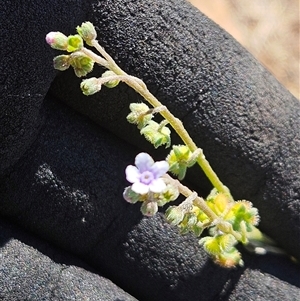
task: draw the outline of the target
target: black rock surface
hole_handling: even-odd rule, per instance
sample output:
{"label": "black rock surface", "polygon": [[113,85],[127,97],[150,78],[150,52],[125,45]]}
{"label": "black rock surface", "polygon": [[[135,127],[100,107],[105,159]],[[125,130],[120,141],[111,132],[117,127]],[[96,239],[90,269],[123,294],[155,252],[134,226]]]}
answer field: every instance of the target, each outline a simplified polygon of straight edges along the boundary
{"label": "black rock surface", "polygon": [[[0,13],[0,22],[5,25],[2,32],[0,92],[1,98],[0,133],[1,145],[0,176],[0,215],[15,227],[5,222],[1,224],[0,296],[6,300],[122,300],[134,300],[125,291],[139,300],[297,300],[300,290],[299,267],[286,257],[268,255],[259,257],[244,253],[245,267],[231,270],[221,268],[212,263],[192,235],[180,236],[177,230],[166,223],[161,212],[155,218],[142,218],[138,206],[130,205],[123,200],[122,193],[126,183],[124,169],[141,150],[148,151],[161,160],[165,150],[153,151],[153,147],[140,137],[135,127],[125,122],[129,103],[142,99],[123,84],[112,90],[105,89],[93,97],[82,96],[73,70],[55,75],[51,61],[56,52],[46,45],[44,38],[49,31],[61,31],[70,35],[82,21],[90,20],[97,26],[101,43],[105,48],[128,73],[141,77],[149,85],[149,89],[177,116],[181,118],[197,144],[204,149],[207,158],[237,199],[243,198],[251,200],[260,211],[262,229],[290,254],[299,258],[300,244],[299,203],[300,103],[292,96],[231,37],[190,5],[183,1],[104,1],[31,1],[18,5],[6,0]],[[189,172],[187,179],[197,191],[206,194],[210,188],[207,180],[196,168]]]}
{"label": "black rock surface", "polygon": [[132,301],[137,300],[126,293],[106,278],[101,276],[84,262],[60,250],[55,248],[44,241],[36,238],[14,226],[1,220],[0,225],[0,256],[1,260],[0,297],[1,301],[24,300],[37,300],[42,301],[57,300],[71,300]]}

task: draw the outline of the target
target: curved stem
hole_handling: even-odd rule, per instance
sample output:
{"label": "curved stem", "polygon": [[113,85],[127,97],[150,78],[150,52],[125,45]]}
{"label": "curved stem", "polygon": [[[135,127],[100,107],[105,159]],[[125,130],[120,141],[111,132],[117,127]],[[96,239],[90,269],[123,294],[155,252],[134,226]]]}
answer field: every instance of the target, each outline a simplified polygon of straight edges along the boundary
{"label": "curved stem", "polygon": [[[193,199],[193,203],[197,206],[207,215],[211,222],[214,222],[218,220],[219,218],[208,206],[204,200],[198,196],[197,196]],[[174,179],[170,176],[167,174],[166,173],[163,177],[167,179],[170,183],[178,188],[179,192],[187,198],[194,193],[192,191],[187,187],[183,185],[180,181]]]}
{"label": "curved stem", "polygon": [[[83,52],[92,59],[96,62],[114,72],[115,74],[123,76],[127,76],[131,79],[125,82],[138,93],[155,108],[163,106],[163,104],[148,90],[146,86],[142,81],[130,76],[119,67],[108,53],[99,45],[98,41],[94,40],[92,44],[106,60],[106,64],[103,64],[103,59],[89,50],[84,47],[81,51]],[[172,127],[177,133],[182,140],[190,150],[192,152],[196,151],[198,148],[184,127],[181,121],[177,118],[167,109],[167,108],[159,113],[169,122]],[[200,153],[197,159],[197,162],[202,169],[205,174],[212,184],[219,192],[225,193],[232,199],[233,199],[228,188],[223,184],[206,159],[204,155],[202,150],[200,150]]]}

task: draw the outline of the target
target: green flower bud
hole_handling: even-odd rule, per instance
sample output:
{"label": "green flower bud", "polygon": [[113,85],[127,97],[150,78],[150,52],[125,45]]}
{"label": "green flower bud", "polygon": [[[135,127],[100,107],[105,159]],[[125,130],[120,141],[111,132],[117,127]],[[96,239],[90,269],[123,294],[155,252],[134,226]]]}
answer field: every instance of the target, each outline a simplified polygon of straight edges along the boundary
{"label": "green flower bud", "polygon": [[231,203],[232,203],[227,196],[223,193],[218,193],[214,195],[211,194],[208,198],[207,203],[207,204],[218,216],[222,215],[226,210]]}
{"label": "green flower bud", "polygon": [[158,206],[156,202],[154,201],[144,201],[141,207],[141,211],[144,216],[153,216],[157,213],[158,209]]}
{"label": "green flower bud", "polygon": [[51,32],[46,35],[46,42],[53,48],[59,50],[67,50],[68,44],[68,37],[63,34],[64,33],[58,32]]}
{"label": "green flower bud", "polygon": [[229,234],[223,234],[225,235],[221,235],[217,236],[217,239],[221,249],[223,252],[227,252],[232,249],[232,248],[237,242],[237,241],[233,235]]}
{"label": "green flower bud", "polygon": [[170,170],[173,174],[177,175],[179,180],[182,180],[185,176],[187,168],[187,167],[191,167],[196,161],[196,157],[193,156],[193,154],[186,145],[174,145],[173,148],[170,153],[166,159],[170,166]]}
{"label": "green flower bud", "polygon": [[143,128],[141,129],[140,133],[145,136],[145,137],[149,142],[153,144],[155,148],[157,148],[162,145],[166,144],[166,147],[169,147],[171,143],[171,139],[170,135],[171,133],[170,129],[165,126],[162,126],[156,122],[152,120],[150,120],[147,125]]}
{"label": "green flower bud", "polygon": [[62,71],[67,70],[70,66],[70,56],[68,55],[61,55],[54,57],[53,62],[55,70],[56,69]]}
{"label": "green flower bud", "polygon": [[71,57],[71,59],[70,63],[73,68],[75,73],[77,77],[81,77],[85,76],[90,72],[93,70],[94,62],[94,61],[85,55],[80,53],[73,53]]}
{"label": "green flower bud", "polygon": [[173,147],[173,151],[177,159],[177,160],[182,161],[187,163],[189,160],[189,158],[191,155],[192,154],[188,147],[185,145],[174,145]]}
{"label": "green flower bud", "polygon": [[197,219],[195,215],[189,212],[184,215],[184,218],[178,226],[179,226],[181,234],[185,234],[192,230],[192,229],[197,223]]}
{"label": "green flower bud", "polygon": [[204,229],[202,226],[202,223],[199,222],[192,227],[192,232],[196,235],[194,236],[199,237],[202,233]]}
{"label": "green flower bud", "polygon": [[128,114],[127,119],[128,122],[133,124],[137,124],[138,129],[141,129],[146,126],[146,125],[153,117],[153,115],[151,114],[147,114],[148,110],[149,112],[149,108],[146,104],[142,103],[131,103],[129,107],[132,113]]}
{"label": "green flower bud", "polygon": [[182,209],[178,206],[171,206],[166,210],[165,214],[167,221],[172,225],[178,225],[184,218],[184,213]]}
{"label": "green flower bud", "polygon": [[133,190],[132,192],[131,186],[127,187],[126,187],[123,193],[123,198],[128,202],[132,204],[133,204],[139,201],[140,199],[140,195],[136,193]]}
{"label": "green flower bud", "polygon": [[88,45],[92,46],[91,42],[97,38],[97,34],[95,28],[91,22],[84,22],[80,25],[82,26],[77,26],[76,29],[78,33]]}
{"label": "green flower bud", "polygon": [[243,201],[239,201],[234,204],[224,218],[232,224],[235,231],[243,231],[241,222],[243,221],[246,223],[242,226],[245,227],[248,232],[252,231],[253,227],[254,226],[258,224],[259,220],[258,210],[256,208],[252,207],[252,203],[244,200]]}
{"label": "green flower bud", "polygon": [[86,79],[81,82],[80,87],[83,93],[83,94],[88,96],[96,93],[100,91],[101,89],[101,85],[98,84],[98,78],[92,77],[93,78]]}
{"label": "green flower bud", "polygon": [[168,184],[167,183],[166,188],[163,192],[158,195],[157,200],[158,206],[163,206],[167,203],[173,201],[177,199],[179,195],[179,191],[178,188],[173,186],[174,185]]}
{"label": "green flower bud", "polygon": [[[118,85],[120,81],[116,79],[114,80],[112,80],[105,83],[103,85],[109,88],[113,88],[117,86]],[[105,71],[102,75],[102,78],[113,76],[117,76],[116,75],[113,71],[109,70]]]}
{"label": "green flower bud", "polygon": [[221,254],[222,251],[218,241],[216,238],[217,237],[204,237],[199,240],[199,244],[203,246],[206,252],[212,255],[216,255]]}
{"label": "green flower bud", "polygon": [[241,255],[236,248],[232,248],[230,251],[226,252],[224,252],[214,257],[214,261],[221,266],[227,268],[232,268],[238,265],[242,267],[244,264],[243,260],[241,259]]}
{"label": "green flower bud", "polygon": [[67,49],[65,49],[69,52],[74,52],[80,50],[83,46],[83,41],[80,35],[69,35],[67,39]]}

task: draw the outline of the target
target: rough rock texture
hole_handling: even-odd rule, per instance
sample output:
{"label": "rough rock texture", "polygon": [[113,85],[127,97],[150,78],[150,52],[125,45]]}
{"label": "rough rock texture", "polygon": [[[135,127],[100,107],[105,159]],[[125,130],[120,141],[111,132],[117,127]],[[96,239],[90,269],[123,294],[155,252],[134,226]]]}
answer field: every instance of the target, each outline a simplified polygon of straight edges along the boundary
{"label": "rough rock texture", "polygon": [[60,1],[55,0],[48,3],[41,3],[37,1],[26,1],[18,2],[4,1],[0,13],[1,29],[0,33],[1,45],[0,68],[0,96],[1,102],[0,121],[1,125],[0,130],[1,147],[0,152],[0,176],[4,170],[16,162],[24,153],[35,139],[41,125],[42,119],[40,112],[43,100],[55,75],[52,64],[53,53],[49,52],[49,46],[44,42],[46,34],[50,31],[59,31],[72,32],[73,28],[84,19],[83,8],[81,1],[72,0]]}
{"label": "rough rock texture", "polygon": [[[299,268],[287,258],[273,256],[257,257],[244,254],[245,269],[227,270],[214,265],[199,246],[196,239],[190,235],[180,236],[175,228],[168,226],[160,213],[154,218],[142,218],[138,207],[127,204],[121,197],[125,185],[124,169],[141,149],[152,150],[151,146],[140,137],[136,129],[124,121],[129,103],[141,99],[123,84],[112,90],[104,89],[97,96],[86,98],[79,93],[78,82],[72,71],[59,74],[52,85],[48,97],[46,93],[55,75],[50,63],[55,52],[44,44],[44,37],[48,31],[59,30],[69,34],[72,28],[86,20],[90,20],[100,28],[99,39],[125,70],[144,79],[151,89],[184,123],[199,146],[203,147],[207,157],[236,198],[249,198],[260,210],[262,228],[292,255],[299,256],[299,186],[299,103],[283,88],[242,48],[229,36],[188,4],[181,1],[90,1],[44,2],[42,5],[32,0],[17,9],[8,0],[0,14],[2,24],[6,24],[2,40],[4,44],[1,50],[1,113],[0,124],[1,151],[0,210],[2,217],[56,246],[81,259],[138,300],[296,300],[299,293]],[[52,283],[57,284],[57,299],[49,296],[48,300],[85,300],[79,295],[92,298],[105,293],[106,287],[95,287],[97,283],[113,284],[91,273],[87,265],[82,266],[76,260],[69,265],[67,254],[58,264],[50,260],[42,242],[29,243],[4,224],[0,252],[7,255],[0,271],[0,293],[8,300],[18,300],[24,285],[24,299],[37,300],[43,291],[46,297],[54,293]],[[210,189],[207,181],[194,168],[188,179],[197,190],[204,193]],[[30,275],[27,281],[6,281],[15,277],[15,269],[21,275],[42,274],[46,282],[40,286]],[[56,282],[62,264],[70,266],[65,281]],[[111,300],[124,300],[118,294],[123,292],[116,289]],[[75,284],[86,280],[92,288]],[[165,150],[159,150],[155,155],[160,159]],[[37,265],[36,258],[47,263],[43,266]],[[15,263],[13,254],[20,254],[20,260]],[[26,269],[25,260],[33,268]],[[53,249],[53,254],[59,254],[58,250]],[[10,236],[19,239],[10,241]]]}
{"label": "rough rock texture", "polygon": [[49,301],[50,300],[57,301],[62,300],[66,301],[73,300],[108,301],[132,301],[136,300],[107,279],[96,274],[94,270],[82,261],[54,248],[47,243],[39,239],[34,238],[27,233],[8,223],[1,221],[0,224],[0,271],[1,275],[0,282],[0,298],[2,301],[23,300]]}

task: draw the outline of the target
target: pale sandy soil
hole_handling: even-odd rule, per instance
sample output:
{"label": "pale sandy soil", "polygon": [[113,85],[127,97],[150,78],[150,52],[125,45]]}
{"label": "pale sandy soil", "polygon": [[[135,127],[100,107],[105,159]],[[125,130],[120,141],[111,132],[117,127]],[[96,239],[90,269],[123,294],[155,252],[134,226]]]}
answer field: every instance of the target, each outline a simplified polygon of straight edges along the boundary
{"label": "pale sandy soil", "polygon": [[300,0],[188,0],[195,6],[226,30],[258,59],[288,90],[300,100],[300,92],[299,88],[300,84],[299,71],[300,64],[299,55],[300,44],[299,25],[299,13]]}

